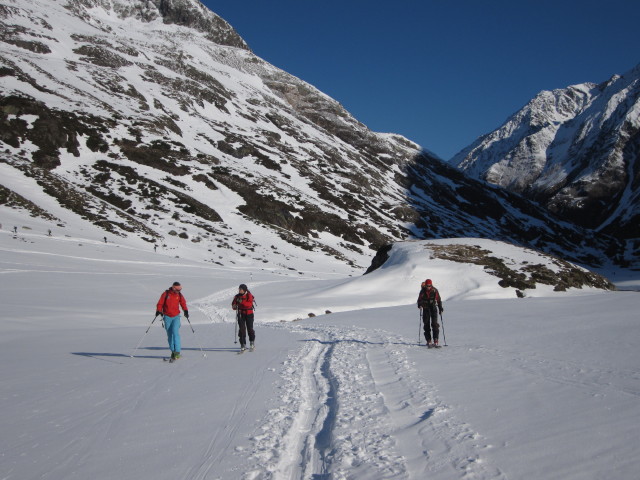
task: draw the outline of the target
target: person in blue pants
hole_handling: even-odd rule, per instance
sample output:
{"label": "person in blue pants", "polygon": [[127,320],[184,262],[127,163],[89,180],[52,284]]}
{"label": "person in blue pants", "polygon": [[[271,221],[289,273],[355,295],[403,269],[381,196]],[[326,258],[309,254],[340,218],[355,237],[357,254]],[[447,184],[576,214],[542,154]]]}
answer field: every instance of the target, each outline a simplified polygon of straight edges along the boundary
{"label": "person in blue pants", "polygon": [[186,318],[189,319],[189,312],[187,306],[186,300],[181,293],[182,287],[179,282],[174,282],[173,285],[162,294],[156,306],[156,316],[162,315],[167,333],[168,343],[172,353],[170,358],[175,361],[181,357],[181,344],[179,331],[181,323],[180,308],[181,308]]}

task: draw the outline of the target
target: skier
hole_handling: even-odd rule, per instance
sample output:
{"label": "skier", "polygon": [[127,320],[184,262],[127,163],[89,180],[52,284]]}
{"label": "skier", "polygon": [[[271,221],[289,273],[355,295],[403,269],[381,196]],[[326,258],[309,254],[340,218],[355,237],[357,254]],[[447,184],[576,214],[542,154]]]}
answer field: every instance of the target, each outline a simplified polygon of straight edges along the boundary
{"label": "skier", "polygon": [[232,304],[232,309],[236,311],[239,328],[240,352],[244,352],[246,349],[246,335],[248,329],[248,333],[250,344],[250,348],[252,351],[255,347],[255,332],[253,328],[254,320],[254,297],[248,289],[247,284],[241,284],[239,287],[239,293],[235,295]]}
{"label": "skier", "polygon": [[161,295],[156,307],[156,316],[162,315],[168,339],[168,343],[171,350],[171,361],[175,361],[181,357],[181,344],[179,332],[180,324],[180,307],[182,307],[185,317],[189,319],[189,314],[185,298],[181,293],[182,287],[180,283],[176,281]]}
{"label": "skier", "polygon": [[425,338],[429,348],[438,346],[439,328],[437,313],[442,314],[443,310],[441,298],[438,290],[434,287],[431,279],[427,279],[422,285],[417,302],[418,308],[422,308],[422,318],[424,329]]}

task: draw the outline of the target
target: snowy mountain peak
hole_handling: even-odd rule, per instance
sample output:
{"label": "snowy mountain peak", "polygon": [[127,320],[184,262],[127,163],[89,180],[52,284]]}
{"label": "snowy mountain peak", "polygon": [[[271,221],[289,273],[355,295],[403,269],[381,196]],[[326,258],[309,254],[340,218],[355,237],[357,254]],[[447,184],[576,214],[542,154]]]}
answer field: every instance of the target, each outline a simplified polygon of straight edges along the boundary
{"label": "snowy mountain peak", "polygon": [[451,163],[475,177],[506,188],[542,203],[551,211],[570,221],[629,240],[630,258],[637,257],[640,233],[640,195],[637,177],[640,146],[640,64],[622,76],[616,75],[603,84],[586,83],[552,91],[543,91],[496,130],[482,137],[451,159]]}

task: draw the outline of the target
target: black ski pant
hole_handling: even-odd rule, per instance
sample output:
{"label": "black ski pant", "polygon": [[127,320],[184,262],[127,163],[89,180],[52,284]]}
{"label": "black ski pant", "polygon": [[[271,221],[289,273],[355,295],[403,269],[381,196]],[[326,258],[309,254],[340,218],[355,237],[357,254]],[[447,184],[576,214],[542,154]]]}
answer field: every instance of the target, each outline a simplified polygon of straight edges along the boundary
{"label": "black ski pant", "polygon": [[239,312],[238,314],[239,334],[239,340],[241,345],[246,345],[246,340],[247,332],[248,330],[249,341],[254,343],[255,339],[255,332],[253,327],[254,321],[254,315],[252,312],[251,314]]}
{"label": "black ski pant", "polygon": [[427,343],[431,343],[432,339],[436,342],[439,338],[438,308],[435,304],[431,306],[424,306],[422,309],[424,332]]}

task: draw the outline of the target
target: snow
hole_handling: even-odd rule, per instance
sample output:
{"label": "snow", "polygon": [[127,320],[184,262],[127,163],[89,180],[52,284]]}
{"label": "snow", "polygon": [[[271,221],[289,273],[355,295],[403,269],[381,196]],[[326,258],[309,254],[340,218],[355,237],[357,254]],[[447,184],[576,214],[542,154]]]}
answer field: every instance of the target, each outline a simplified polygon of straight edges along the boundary
{"label": "snow", "polygon": [[[0,422],[0,478],[131,479],[478,479],[537,478],[571,480],[635,478],[640,462],[637,436],[640,401],[638,298],[637,292],[538,292],[539,297],[516,298],[477,267],[425,258],[425,242],[408,242],[394,248],[385,266],[365,276],[344,277],[328,273],[331,267],[318,265],[317,279],[280,274],[246,262],[244,267],[224,267],[152,250],[129,238],[105,244],[97,228],[67,215],[64,229],[0,206],[1,349]],[[166,337],[158,321],[151,323],[159,294],[177,279],[183,284],[194,332],[182,318],[183,359],[173,364],[161,361],[167,354]],[[415,301],[421,280],[432,278],[444,297],[444,348],[427,350],[419,339],[419,319]],[[230,301],[239,283],[247,283],[257,299],[257,351],[238,356]],[[526,261],[530,252],[487,240],[456,240],[489,248],[513,262]]]}
{"label": "snow", "polygon": [[[636,156],[627,153],[630,136],[639,123],[638,89],[640,84],[638,69],[634,68],[622,76],[614,75],[609,81],[599,85],[586,83],[550,91],[543,91],[496,130],[478,139],[448,161],[473,177],[498,185],[547,205],[554,205],[553,211],[566,211],[598,203],[600,214],[607,216],[598,220],[597,231],[612,231],[628,222],[628,218],[633,215],[637,185],[627,180],[634,177]],[[638,253],[631,251],[627,258],[632,263]],[[606,182],[606,178],[617,179]]]}

